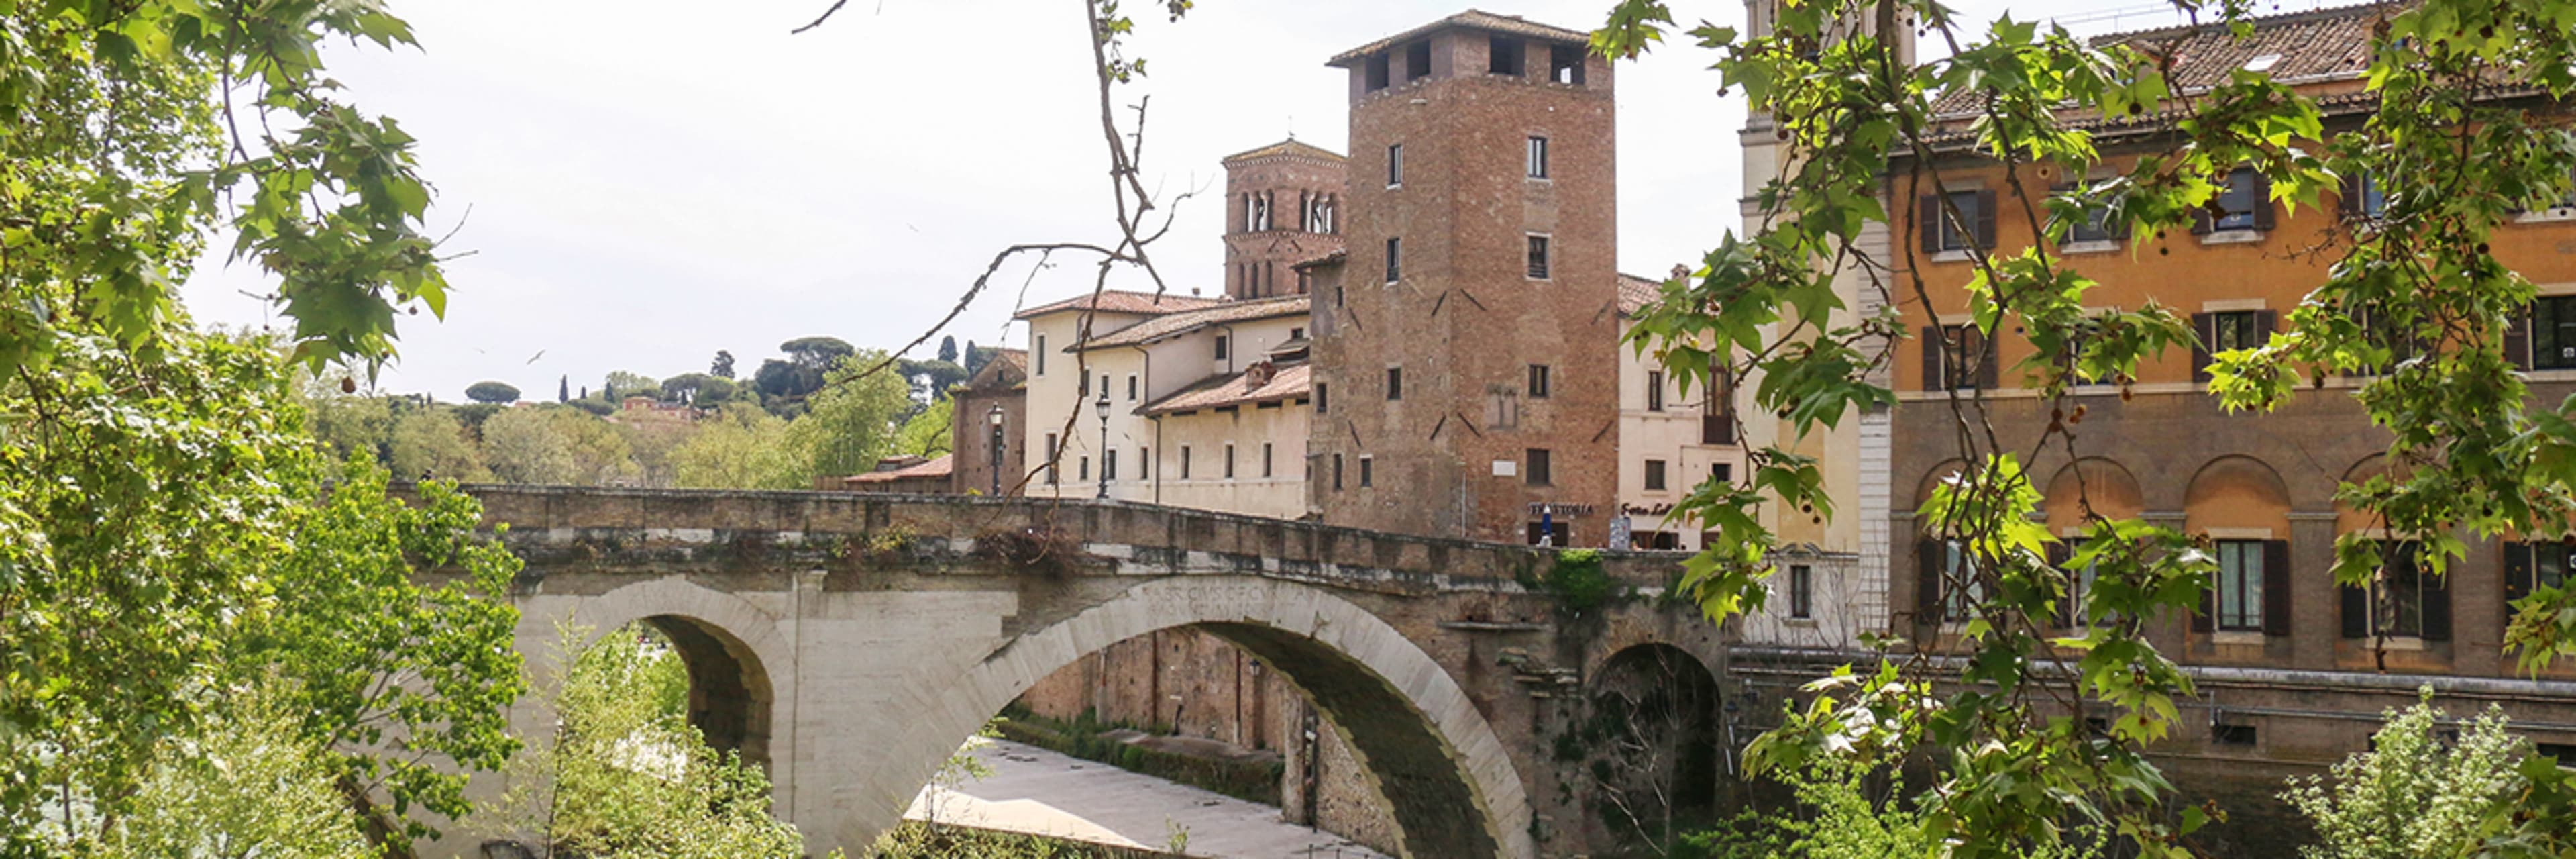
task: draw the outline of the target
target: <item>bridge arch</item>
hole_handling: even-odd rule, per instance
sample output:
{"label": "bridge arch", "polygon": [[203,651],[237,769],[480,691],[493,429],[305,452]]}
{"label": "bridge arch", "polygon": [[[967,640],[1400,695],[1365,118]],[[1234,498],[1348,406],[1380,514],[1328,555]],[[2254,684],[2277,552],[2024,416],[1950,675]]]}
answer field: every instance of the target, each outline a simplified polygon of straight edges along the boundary
{"label": "bridge arch", "polygon": [[522,653],[535,653],[525,643],[554,637],[557,622],[566,622],[585,633],[584,640],[568,643],[560,658],[567,659],[614,631],[639,623],[657,630],[668,640],[690,675],[689,719],[712,749],[738,752],[743,760],[767,770],[777,788],[776,808],[792,808],[792,779],[780,771],[772,753],[775,726],[792,725],[794,658],[771,615],[746,599],[674,577],[653,579],[625,585],[600,596],[577,600],[566,613],[523,612],[519,635]]}
{"label": "bridge arch", "polygon": [[[1071,615],[1011,639],[956,676],[923,677],[907,691],[912,717],[885,750],[889,759],[857,776],[868,783],[849,786],[861,798],[832,829],[838,843],[863,845],[890,824],[961,741],[1024,691],[1057,669],[1117,642],[1163,629],[1194,626],[1258,656],[1305,691],[1327,714],[1392,808],[1404,854],[1425,857],[1532,857],[1531,811],[1522,782],[1505,746],[1465,692],[1436,661],[1382,618],[1326,590],[1290,582],[1239,576],[1180,576],[1145,581]],[[1474,822],[1461,827],[1462,812]]]}

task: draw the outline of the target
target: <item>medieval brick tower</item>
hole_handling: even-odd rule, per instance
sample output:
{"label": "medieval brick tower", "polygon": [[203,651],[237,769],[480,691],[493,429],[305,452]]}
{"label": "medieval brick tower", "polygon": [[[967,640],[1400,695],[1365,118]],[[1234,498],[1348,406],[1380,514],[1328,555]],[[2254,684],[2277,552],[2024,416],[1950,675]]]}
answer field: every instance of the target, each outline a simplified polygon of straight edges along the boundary
{"label": "medieval brick tower", "polygon": [[1222,163],[1227,174],[1226,293],[1240,299],[1307,293],[1307,284],[1295,265],[1342,251],[1343,241],[1338,229],[1340,200],[1345,185],[1346,159],[1340,155],[1293,139],[1228,157]]}
{"label": "medieval brick tower", "polygon": [[1430,535],[1513,541],[1532,539],[1543,519],[1555,528],[1558,545],[1600,545],[1615,509],[1617,425],[1614,114],[1611,67],[1586,51],[1586,34],[1472,10],[1341,54],[1328,63],[1348,70],[1350,83],[1350,188],[1340,227],[1349,249],[1340,265],[1314,266],[1315,417],[1309,446],[1312,508],[1327,522]]}

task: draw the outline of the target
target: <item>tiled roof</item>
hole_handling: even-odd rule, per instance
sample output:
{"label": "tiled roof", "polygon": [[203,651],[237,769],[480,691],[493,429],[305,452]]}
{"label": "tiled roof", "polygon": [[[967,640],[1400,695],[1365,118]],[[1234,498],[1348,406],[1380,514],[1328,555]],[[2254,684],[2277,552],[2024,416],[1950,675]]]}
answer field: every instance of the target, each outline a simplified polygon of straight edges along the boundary
{"label": "tiled roof", "polygon": [[1212,325],[1308,314],[1310,307],[1309,296],[1298,295],[1226,302],[1210,307],[1162,315],[1093,339],[1088,343],[1065,347],[1064,351],[1071,352],[1083,347],[1106,348],[1145,343]]}
{"label": "tiled roof", "polygon": [[1347,250],[1335,250],[1320,256],[1292,263],[1292,269],[1300,270],[1329,265],[1339,265],[1347,260]]}
{"label": "tiled roof", "polygon": [[1618,278],[1618,300],[1619,314],[1632,315],[1660,295],[1662,282],[1634,275],[1620,274]]}
{"label": "tiled roof", "polygon": [[1295,155],[1339,162],[1348,160],[1343,155],[1292,139],[1228,156],[1221,160],[1221,165],[1267,157]]}
{"label": "tiled roof", "polygon": [[1341,53],[1328,61],[1327,66],[1345,66],[1395,45],[1410,41],[1439,30],[1455,28],[1468,28],[1556,41],[1588,44],[1590,33],[1531,22],[1515,16],[1498,15],[1472,9]]}
{"label": "tiled roof", "polygon": [[[1121,290],[1104,290],[1097,295],[1099,312],[1145,315],[1156,315],[1196,309],[1222,303],[1224,299],[1217,299]],[[1094,295],[1084,295],[1023,310],[1013,316],[1016,321],[1060,312],[1090,309]]]}
{"label": "tiled roof", "polygon": [[843,478],[844,484],[865,484],[896,481],[905,479],[946,477],[953,473],[953,455],[943,455],[911,466],[890,470],[869,472]]}
{"label": "tiled roof", "polygon": [[1139,409],[1136,414],[1146,415],[1166,414],[1227,406],[1290,400],[1308,396],[1310,389],[1310,365],[1301,363],[1278,367],[1267,383],[1251,386],[1248,372],[1213,377]]}
{"label": "tiled roof", "polygon": [[[2401,2],[2345,6],[2248,19],[2255,29],[2250,38],[2239,42],[2223,21],[2095,36],[2087,41],[2093,46],[2126,45],[2150,56],[2171,58],[2168,82],[2179,94],[2201,91],[2225,82],[2230,73],[2266,57],[2271,59],[2265,71],[2278,81],[2296,83],[2358,78],[2370,63],[2370,40],[2377,21],[2400,12],[2410,4]],[[1935,115],[1947,117],[1971,115],[1982,108],[1978,90],[1948,93],[1935,103]],[[2126,122],[2154,121],[2157,117],[2138,117]]]}
{"label": "tiled roof", "polygon": [[1024,383],[1027,376],[1028,359],[1026,349],[996,349],[993,357],[980,367],[975,375],[958,387],[962,389],[980,390],[1017,387]]}

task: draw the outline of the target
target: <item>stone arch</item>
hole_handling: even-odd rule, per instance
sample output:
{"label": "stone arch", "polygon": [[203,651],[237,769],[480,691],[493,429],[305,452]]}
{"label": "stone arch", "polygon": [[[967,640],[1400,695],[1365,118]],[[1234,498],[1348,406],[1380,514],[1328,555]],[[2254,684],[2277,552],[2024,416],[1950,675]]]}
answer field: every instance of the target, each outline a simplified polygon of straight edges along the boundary
{"label": "stone arch", "polygon": [[2094,514],[2113,520],[2140,518],[2146,509],[2142,487],[2131,472],[2110,458],[2087,457],[2062,466],[2044,487],[2044,508],[2048,528],[2053,535],[2063,535],[2085,526],[2084,508],[2088,502]]}
{"label": "stone arch", "polygon": [[1037,681],[1093,651],[1160,629],[1196,627],[1224,639],[1282,672],[1324,710],[1392,807],[1403,854],[1425,857],[1532,857],[1531,808],[1507,748],[1466,693],[1438,663],[1386,621],[1324,589],[1290,582],[1235,576],[1186,576],[1150,580],[1072,615],[1015,637],[956,676],[920,678],[904,693],[913,718],[894,734],[883,765],[869,767],[849,789],[858,801],[845,805],[830,831],[842,845],[864,844],[894,820],[961,740]]}
{"label": "stone arch", "polygon": [[2267,531],[2270,535],[2262,539],[2286,539],[2289,535],[2290,492],[2277,471],[2267,464],[2251,457],[2230,455],[2210,461],[2194,474],[2185,493],[2185,531],[2200,534],[2215,528],[2227,531]]}
{"label": "stone arch", "polygon": [[[1583,765],[1594,773],[1593,790],[1626,794],[1619,801],[1595,803],[1626,812],[1604,811],[1601,822],[1611,839],[1672,838],[1680,821],[1713,819],[1720,796],[1723,694],[1716,675],[1695,654],[1669,643],[1651,641],[1624,647],[1611,654],[1588,680],[1585,721],[1576,727],[1578,745],[1592,750]],[[1634,754],[1619,754],[1618,749],[1636,750]]]}
{"label": "stone arch", "polygon": [[637,623],[651,626],[669,639],[690,675],[690,719],[714,749],[738,751],[744,760],[764,767],[775,786],[775,807],[792,809],[792,758],[772,755],[774,726],[792,725],[794,660],[771,616],[747,600],[674,577],[657,577],[574,602],[568,614],[543,616],[543,611],[523,611],[520,639],[526,642],[533,623],[551,637],[556,620],[565,620],[585,630],[588,636],[560,655],[566,658],[613,631]]}

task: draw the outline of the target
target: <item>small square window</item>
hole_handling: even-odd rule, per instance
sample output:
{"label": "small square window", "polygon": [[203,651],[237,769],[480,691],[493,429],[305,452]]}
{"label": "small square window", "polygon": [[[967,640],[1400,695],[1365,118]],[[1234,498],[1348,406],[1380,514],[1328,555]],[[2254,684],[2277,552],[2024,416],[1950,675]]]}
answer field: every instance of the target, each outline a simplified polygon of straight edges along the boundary
{"label": "small square window", "polygon": [[1545,236],[1532,235],[1527,237],[1527,265],[1526,276],[1531,279],[1546,280],[1550,275],[1550,239]]}
{"label": "small square window", "polygon": [[1667,489],[1667,461],[1656,459],[1649,459],[1644,461],[1644,488],[1649,491],[1662,491]]}

